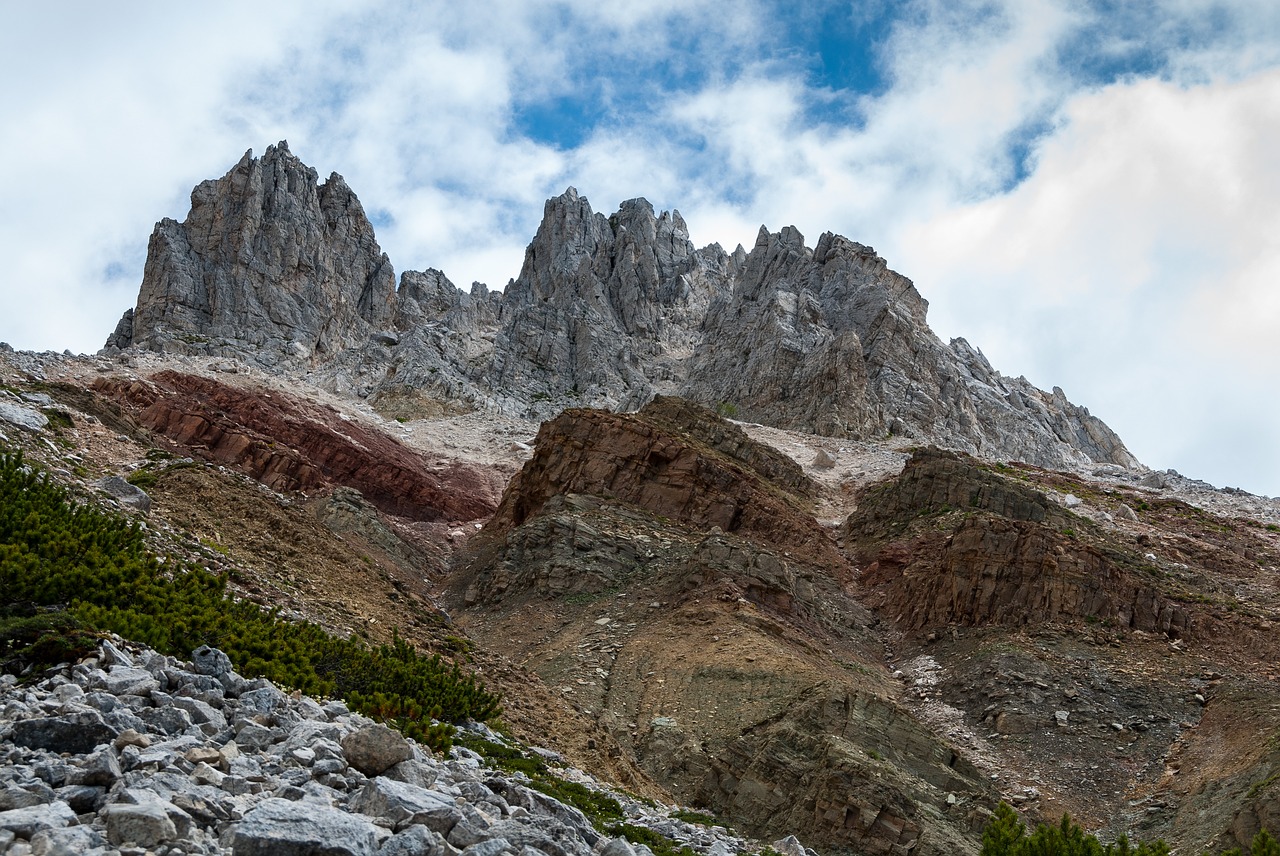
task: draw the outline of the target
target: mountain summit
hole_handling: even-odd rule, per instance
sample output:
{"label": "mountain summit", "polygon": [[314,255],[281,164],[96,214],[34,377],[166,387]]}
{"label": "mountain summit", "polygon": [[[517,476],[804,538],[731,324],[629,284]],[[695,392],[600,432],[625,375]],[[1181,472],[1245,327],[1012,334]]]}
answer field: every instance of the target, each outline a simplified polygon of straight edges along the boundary
{"label": "mountain summit", "polygon": [[406,271],[396,288],[392,269],[355,194],[336,172],[324,183],[281,142],[259,159],[247,153],[224,177],[197,185],[186,221],[162,220],[153,233],[137,305],[123,317],[106,348],[224,356],[283,369],[304,368],[335,392],[370,399],[381,412],[407,418],[476,408],[542,420],[576,404],[634,411],[658,394],[678,394],[744,420],[833,437],[868,438],[898,435],[997,459],[1016,459],[1039,465],[1138,464],[1114,432],[1056,388],[1048,394],[1024,380],[1003,377],[963,338],[944,344],[926,325],[927,300],[869,247],[828,232],[811,249],[793,226],[775,233],[762,226],[752,249],[726,253],[717,243],[697,250],[678,211],[656,213],[645,199],[626,200],[612,216],[598,214],[574,188],[548,201],[518,277],[500,294],[479,284],[463,293],[441,271]]}

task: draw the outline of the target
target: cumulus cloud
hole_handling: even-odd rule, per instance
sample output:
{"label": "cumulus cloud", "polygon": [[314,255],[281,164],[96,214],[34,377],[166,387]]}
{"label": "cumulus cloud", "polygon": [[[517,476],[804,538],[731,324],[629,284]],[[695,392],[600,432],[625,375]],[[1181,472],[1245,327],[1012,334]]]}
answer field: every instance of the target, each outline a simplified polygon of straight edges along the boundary
{"label": "cumulus cloud", "polygon": [[902,233],[901,252],[915,261],[913,273],[932,286],[936,326],[983,342],[996,365],[1021,367],[1035,382],[1061,384],[1114,424],[1144,460],[1169,467],[1194,456],[1233,482],[1280,492],[1280,463],[1268,444],[1256,458],[1242,459],[1232,436],[1280,431],[1280,414],[1266,393],[1280,349],[1273,332],[1280,320],[1276,273],[1280,273],[1280,213],[1275,206],[1280,170],[1269,151],[1280,130],[1280,73],[1270,70],[1240,81],[1186,87],[1153,79],[1119,84],[1075,97],[1062,107],[1059,130],[1039,145],[1032,177],[1012,191],[912,225]]}
{"label": "cumulus cloud", "polygon": [[[244,2],[202,7],[62,5],[6,10],[0,33],[0,72],[32,84],[0,90],[0,179],[9,201],[0,234],[6,270],[0,337],[20,347],[95,350],[135,296],[150,227],[161,216],[185,217],[190,187],[229,168],[244,150],[284,140],[323,176],[338,170],[358,193],[397,269],[439,267],[465,288],[474,278],[500,288],[516,273],[546,198],[573,184],[603,212],[635,195],[684,213],[696,243],[751,244],[759,225],[800,227],[812,243],[825,229],[874,245],[930,299],[936,329],[974,341],[1000,369],[1067,392],[1110,422],[1147,462],[1280,495],[1280,462],[1272,448],[1280,411],[1267,394],[1280,309],[1276,171],[1269,156],[1280,133],[1280,8],[1267,1],[1150,0],[1126,5],[1046,0],[789,3],[749,0],[725,15],[722,4],[668,0],[644,5],[496,0],[475,4],[373,0],[361,4],[280,2],[265,10]],[[816,58],[825,27],[848,33],[865,89],[856,92]]]}

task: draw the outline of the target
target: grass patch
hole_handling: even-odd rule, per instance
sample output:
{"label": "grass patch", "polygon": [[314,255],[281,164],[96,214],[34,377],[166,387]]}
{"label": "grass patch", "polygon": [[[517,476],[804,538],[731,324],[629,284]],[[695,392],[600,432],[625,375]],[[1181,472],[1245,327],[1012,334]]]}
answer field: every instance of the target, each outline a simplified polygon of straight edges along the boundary
{"label": "grass patch", "polygon": [[688,823],[705,826],[713,826],[720,825],[716,817],[707,813],[690,810],[680,809],[670,812],[669,816]]}
{"label": "grass patch", "polygon": [[619,823],[609,827],[606,831],[611,835],[620,836],[633,844],[642,844],[646,846],[657,856],[696,856],[695,852],[687,846],[678,846],[669,838],[655,831],[648,828],[626,823]]}
{"label": "grass patch", "polygon": [[479,754],[492,766],[510,773],[523,773],[530,778],[529,786],[561,802],[578,808],[599,829],[603,829],[606,824],[622,820],[624,816],[621,805],[612,797],[577,783],[567,781],[551,773],[543,760],[516,747],[500,744],[469,733],[457,735],[456,743]]}
{"label": "grass patch", "polygon": [[149,491],[155,487],[159,480],[159,473],[155,470],[148,467],[143,467],[129,473],[125,478],[128,483],[144,491]]}
{"label": "grass patch", "polygon": [[74,422],[70,414],[64,410],[50,407],[48,408],[42,408],[41,411],[49,421],[49,426],[56,434],[74,428]]}

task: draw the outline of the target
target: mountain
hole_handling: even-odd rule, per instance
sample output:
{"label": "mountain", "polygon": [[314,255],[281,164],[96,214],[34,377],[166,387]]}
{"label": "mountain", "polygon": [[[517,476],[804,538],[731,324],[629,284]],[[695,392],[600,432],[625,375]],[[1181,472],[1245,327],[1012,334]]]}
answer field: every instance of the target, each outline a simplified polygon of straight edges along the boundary
{"label": "mountain", "polygon": [[[1031,822],[1071,817],[1105,837],[1164,838],[1184,853],[1247,846],[1259,829],[1280,829],[1280,641],[1280,502],[1141,467],[1103,424],[1064,397],[1000,375],[963,339],[944,344],[927,329],[925,299],[869,248],[827,233],[810,249],[796,229],[762,230],[751,249],[693,248],[684,219],[635,199],[604,217],[573,189],[549,201],[518,276],[502,292],[457,288],[438,269],[393,276],[353,196],[332,216],[346,183],[332,175],[324,185],[281,144],[197,189],[188,221],[158,225],[142,290],[97,358],[0,351],[0,444],[21,450],[85,504],[106,506],[140,524],[131,530],[167,558],[215,573],[235,596],[349,638],[407,645],[476,673],[505,699],[500,728],[540,752],[490,748],[512,763],[558,758],[643,798],[675,802],[763,842],[795,834],[818,854],[974,854],[1001,799]],[[450,775],[495,783],[470,755],[458,754]],[[24,765],[12,782],[45,794]],[[355,812],[350,793],[324,796]],[[697,854],[726,856],[705,839]]]}
{"label": "mountain", "polygon": [[634,411],[657,394],[677,394],[753,422],[828,436],[858,439],[897,435],[989,457],[1055,467],[1103,462],[1132,468],[1137,462],[1110,428],[1056,390],[1047,394],[1022,379],[1005,378],[962,338],[945,345],[927,328],[927,304],[909,280],[890,270],[871,248],[826,232],[812,250],[793,226],[774,234],[762,227],[753,248],[726,254],[717,244],[695,250],[680,212],[656,213],[645,199],[630,200],[606,218],[572,188],[548,202],[518,277],[500,294],[478,285],[462,293],[438,270],[404,272],[394,290],[392,270],[359,203],[336,173],[323,183],[281,143],[257,160],[248,153],[224,178],[197,186],[186,222],[161,221],[152,236],[138,305],[121,322],[106,347],[235,357],[263,366],[306,366],[334,391],[369,398],[385,412],[407,417],[473,408],[543,420],[574,404]]}

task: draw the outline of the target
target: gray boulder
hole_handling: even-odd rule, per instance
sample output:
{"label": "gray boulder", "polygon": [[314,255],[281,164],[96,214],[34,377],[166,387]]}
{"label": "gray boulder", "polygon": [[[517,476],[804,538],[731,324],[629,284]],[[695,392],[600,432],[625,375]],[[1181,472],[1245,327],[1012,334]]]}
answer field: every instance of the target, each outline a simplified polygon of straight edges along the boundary
{"label": "gray boulder", "polygon": [[411,826],[385,840],[378,852],[378,856],[448,856],[455,851],[448,845],[440,834],[423,826]]}
{"label": "gray boulder", "polygon": [[19,721],[15,723],[9,738],[14,743],[22,747],[45,749],[60,753],[87,754],[99,745],[112,743],[119,732],[103,722],[102,716],[95,711],[90,710],[59,717],[38,718]]}
{"label": "gray boulder", "polygon": [[89,826],[74,826],[68,828],[45,830],[35,833],[31,839],[31,851],[34,856],[81,856],[104,846],[106,842],[98,831]]}
{"label": "gray boulder", "polygon": [[207,645],[203,645],[192,651],[192,661],[194,670],[198,674],[217,678],[230,673],[233,667],[230,657],[220,650]]}
{"label": "gray boulder", "polygon": [[153,674],[144,669],[120,665],[116,665],[97,675],[90,685],[93,689],[101,689],[113,695],[120,696],[126,695],[147,696],[159,688],[159,682]]}
{"label": "gray boulder", "polygon": [[35,806],[0,812],[0,829],[10,830],[21,838],[29,839],[38,831],[62,828],[79,823],[75,813],[66,802],[56,801],[45,805]]}
{"label": "gray boulder", "polygon": [[162,806],[152,802],[140,804],[113,803],[104,810],[108,841],[117,846],[128,843],[148,848],[176,839],[178,835],[177,828]]}
{"label": "gray boulder", "polygon": [[377,777],[367,782],[359,792],[351,799],[350,806],[352,810],[388,821],[397,829],[415,825],[423,825],[443,835],[448,835],[462,815],[452,798],[440,793],[382,777]]}
{"label": "gray boulder", "polygon": [[0,419],[18,427],[34,431],[40,430],[48,426],[48,417],[36,410],[7,402],[0,402]]}
{"label": "gray boulder", "polygon": [[114,498],[123,505],[145,513],[149,512],[151,507],[151,499],[144,491],[119,476],[110,476],[99,480],[96,484],[98,488]]}
{"label": "gray boulder", "polygon": [[232,852],[234,856],[373,856],[377,850],[377,837],[373,825],[364,819],[335,809],[304,801],[296,802],[270,797],[248,812],[235,828],[232,838]]}
{"label": "gray boulder", "polygon": [[412,747],[402,735],[381,724],[370,724],[349,733],[342,738],[341,743],[348,764],[367,776],[378,776],[397,764],[412,757]]}
{"label": "gray boulder", "polygon": [[109,787],[121,778],[123,774],[120,763],[113,747],[107,744],[85,757],[77,770],[73,771],[70,784]]}

